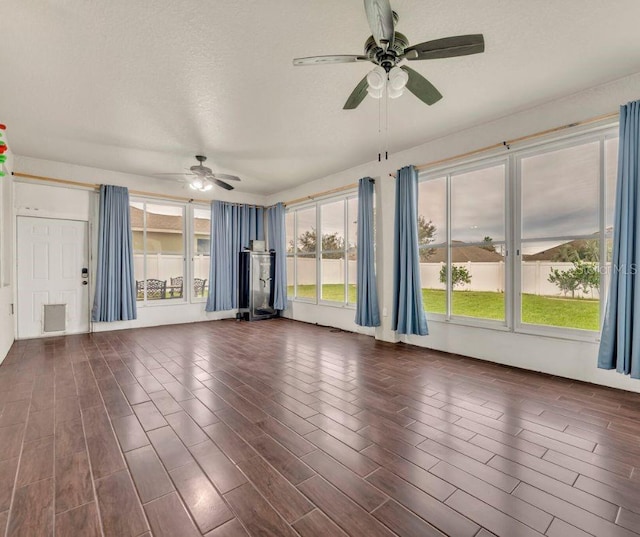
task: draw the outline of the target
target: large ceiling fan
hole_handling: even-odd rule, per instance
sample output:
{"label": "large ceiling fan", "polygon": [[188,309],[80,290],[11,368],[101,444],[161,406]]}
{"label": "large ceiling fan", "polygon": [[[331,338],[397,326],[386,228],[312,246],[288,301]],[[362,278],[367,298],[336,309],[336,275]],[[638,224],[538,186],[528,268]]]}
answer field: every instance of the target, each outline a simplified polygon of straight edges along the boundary
{"label": "large ceiling fan", "polygon": [[215,184],[227,190],[234,190],[233,186],[227,183],[227,181],[242,181],[238,176],[219,173],[215,173],[208,167],[203,164],[207,159],[207,156],[197,155],[195,157],[199,164],[190,167],[188,173],[180,173],[158,174],[159,175],[183,175],[187,177],[187,181],[192,189],[205,192],[211,190]]}
{"label": "large ceiling fan", "polygon": [[401,64],[406,60],[410,61],[436,59],[468,55],[484,52],[484,39],[482,34],[462,35],[433,40],[410,46],[407,37],[394,30],[398,20],[397,12],[392,11],[389,0],[364,0],[365,11],[372,34],[365,43],[364,55],[337,55],[297,58],[292,61],[295,66],[315,65],[334,63],[371,62],[377,66],[358,84],[345,103],[343,109],[355,109],[364,99],[367,93],[379,99],[386,90],[389,97],[394,98],[401,95],[405,87],[428,106],[440,100],[443,96],[429,81],[413,69]]}

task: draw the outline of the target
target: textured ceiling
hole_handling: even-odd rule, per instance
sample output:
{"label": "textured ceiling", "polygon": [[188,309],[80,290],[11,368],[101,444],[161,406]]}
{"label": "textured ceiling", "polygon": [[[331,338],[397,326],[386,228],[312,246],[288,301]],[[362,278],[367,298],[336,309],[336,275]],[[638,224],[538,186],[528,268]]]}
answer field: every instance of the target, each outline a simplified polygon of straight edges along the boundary
{"label": "textured ceiling", "polygon": [[[3,0],[0,9],[0,121],[8,124],[15,154],[144,175],[179,170],[194,163],[192,155],[201,152],[209,156],[208,164],[216,171],[236,173],[244,179],[238,191],[271,193],[375,159],[378,146],[378,101],[367,98],[356,111],[342,111],[344,101],[371,64],[348,64],[293,68],[292,57],[336,53],[360,53],[369,33],[361,0],[153,0]],[[400,17],[398,28],[413,43],[451,35],[483,32],[486,42],[486,54],[425,62],[412,62],[412,66],[430,79],[445,97],[430,108],[408,94],[390,103],[389,149],[395,151],[614,79],[640,71],[639,0],[535,0],[391,0]]]}

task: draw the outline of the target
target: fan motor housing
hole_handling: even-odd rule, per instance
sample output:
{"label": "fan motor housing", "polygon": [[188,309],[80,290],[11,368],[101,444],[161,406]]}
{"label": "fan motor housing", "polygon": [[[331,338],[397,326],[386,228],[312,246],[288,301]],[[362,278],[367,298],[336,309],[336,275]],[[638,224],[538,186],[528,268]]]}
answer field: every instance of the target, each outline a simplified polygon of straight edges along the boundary
{"label": "fan motor housing", "polygon": [[370,36],[366,41],[364,47],[364,53],[369,59],[371,61],[381,66],[387,71],[396,65],[398,57],[402,55],[409,44],[407,37],[397,31],[395,33],[393,45],[388,48],[386,52],[377,44],[373,36]]}

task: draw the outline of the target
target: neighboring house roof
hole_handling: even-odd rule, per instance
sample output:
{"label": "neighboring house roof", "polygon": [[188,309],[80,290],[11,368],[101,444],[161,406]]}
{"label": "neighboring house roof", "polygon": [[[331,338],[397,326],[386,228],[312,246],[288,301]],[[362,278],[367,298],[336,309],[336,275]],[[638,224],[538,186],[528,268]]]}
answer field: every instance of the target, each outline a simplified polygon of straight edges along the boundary
{"label": "neighboring house roof", "polygon": [[[147,230],[174,233],[183,231],[183,222],[180,216],[156,214],[147,212]],[[143,227],[143,211],[135,207],[131,207],[131,224],[132,230],[142,231]],[[194,218],[195,228],[194,230],[196,234],[210,234],[210,219]]]}
{"label": "neighboring house roof", "polygon": [[[503,256],[496,252],[489,251],[479,246],[456,246],[455,241],[451,249],[452,253],[452,262],[456,263],[467,262],[497,262],[504,261]],[[442,248],[436,248],[433,254],[428,258],[427,262],[431,263],[446,262],[446,249]]]}
{"label": "neighboring house roof", "polygon": [[584,249],[589,241],[585,239],[578,239],[570,241],[555,246],[546,250],[532,254],[523,254],[523,261],[558,261],[561,257],[562,250],[565,248],[572,248],[578,251]]}

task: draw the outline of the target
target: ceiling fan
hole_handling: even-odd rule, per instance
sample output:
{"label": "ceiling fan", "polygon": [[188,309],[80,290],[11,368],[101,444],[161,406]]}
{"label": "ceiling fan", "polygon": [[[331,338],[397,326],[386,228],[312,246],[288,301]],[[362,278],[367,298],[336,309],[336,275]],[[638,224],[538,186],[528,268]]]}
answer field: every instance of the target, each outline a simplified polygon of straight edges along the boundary
{"label": "ceiling fan", "polygon": [[360,62],[369,61],[376,66],[355,88],[344,105],[343,109],[355,109],[368,94],[380,99],[386,90],[390,98],[400,97],[405,88],[429,106],[442,99],[441,93],[425,78],[413,69],[401,64],[405,60],[412,61],[444,58],[468,55],[484,52],[484,39],[482,34],[461,35],[433,40],[410,46],[407,37],[394,30],[399,18],[396,12],[392,11],[389,0],[364,0],[365,11],[372,34],[365,43],[364,55],[337,55],[297,58],[293,60],[294,66]]}
{"label": "ceiling fan", "polygon": [[189,173],[180,173],[158,174],[156,175],[183,175],[188,177],[187,181],[192,189],[204,192],[209,191],[216,185],[227,190],[234,190],[233,186],[227,183],[227,181],[242,181],[238,176],[219,173],[214,173],[210,168],[203,165],[207,158],[206,156],[196,155],[195,157],[199,164],[189,167]]}

